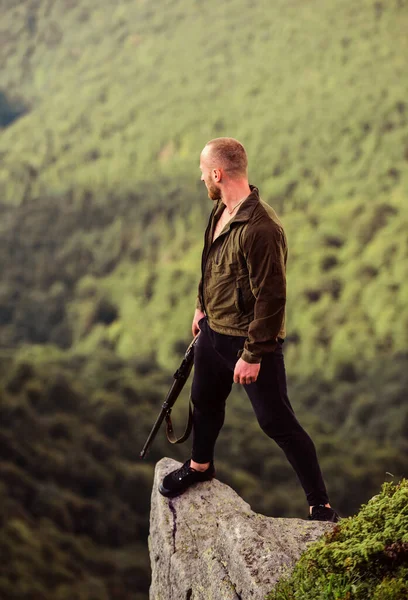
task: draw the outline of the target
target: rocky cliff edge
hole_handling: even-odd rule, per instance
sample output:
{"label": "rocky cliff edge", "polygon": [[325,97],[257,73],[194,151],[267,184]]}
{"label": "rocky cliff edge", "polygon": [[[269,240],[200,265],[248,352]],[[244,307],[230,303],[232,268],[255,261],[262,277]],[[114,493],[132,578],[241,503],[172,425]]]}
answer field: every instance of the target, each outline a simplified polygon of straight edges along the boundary
{"label": "rocky cliff edge", "polygon": [[307,546],[333,527],[332,523],[312,522],[295,518],[277,518],[267,517],[253,512],[234,490],[217,480],[195,484],[182,495],[172,499],[165,498],[157,491],[161,478],[182,464],[165,457],[156,466],[151,502],[149,548],[152,572],[149,600],[261,600],[274,586],[281,577],[290,573],[301,554]]}

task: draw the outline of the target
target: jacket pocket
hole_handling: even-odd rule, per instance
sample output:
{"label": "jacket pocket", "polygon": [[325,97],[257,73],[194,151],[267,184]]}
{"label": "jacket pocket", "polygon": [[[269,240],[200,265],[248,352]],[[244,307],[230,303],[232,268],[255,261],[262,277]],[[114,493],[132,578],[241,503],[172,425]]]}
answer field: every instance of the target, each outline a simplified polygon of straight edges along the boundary
{"label": "jacket pocket", "polygon": [[236,289],[235,290],[235,305],[237,309],[241,314],[245,313],[245,306],[242,289],[237,285]]}

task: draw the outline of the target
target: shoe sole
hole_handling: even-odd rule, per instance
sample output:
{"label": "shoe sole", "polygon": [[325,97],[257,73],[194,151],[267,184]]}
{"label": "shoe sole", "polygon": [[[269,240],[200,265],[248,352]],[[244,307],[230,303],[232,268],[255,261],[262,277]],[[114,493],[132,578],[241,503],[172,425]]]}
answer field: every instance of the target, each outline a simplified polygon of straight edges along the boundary
{"label": "shoe sole", "polygon": [[309,516],[308,515],[307,520],[317,522],[328,522],[337,523],[343,518],[339,516],[338,517],[334,519],[314,519]]}
{"label": "shoe sole", "polygon": [[169,490],[168,490],[161,485],[159,487],[159,493],[165,497],[171,498],[176,497],[184,493],[188,488],[185,489],[177,492],[173,492]]}

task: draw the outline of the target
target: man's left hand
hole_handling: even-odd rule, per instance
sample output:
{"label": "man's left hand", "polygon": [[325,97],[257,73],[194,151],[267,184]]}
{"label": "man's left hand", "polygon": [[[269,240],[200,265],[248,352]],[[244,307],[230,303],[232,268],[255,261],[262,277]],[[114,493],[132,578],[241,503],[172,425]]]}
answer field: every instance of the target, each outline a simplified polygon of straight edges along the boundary
{"label": "man's left hand", "polygon": [[240,358],[237,362],[235,366],[234,375],[234,383],[244,384],[248,384],[252,383],[256,381],[259,373],[261,364],[259,363],[248,363]]}

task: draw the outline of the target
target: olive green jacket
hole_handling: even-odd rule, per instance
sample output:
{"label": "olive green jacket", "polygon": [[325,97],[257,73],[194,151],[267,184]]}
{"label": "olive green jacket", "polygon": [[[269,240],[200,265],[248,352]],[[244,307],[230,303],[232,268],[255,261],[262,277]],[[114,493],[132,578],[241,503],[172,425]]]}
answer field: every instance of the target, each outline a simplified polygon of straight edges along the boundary
{"label": "olive green jacket", "polygon": [[272,352],[276,347],[278,338],[285,338],[286,277],[287,242],[283,227],[273,208],[259,198],[259,190],[251,185],[251,192],[240,207],[235,216],[226,225],[216,240],[212,242],[216,224],[225,207],[221,200],[217,201],[211,214],[205,234],[202,258],[202,274],[196,306],[207,314],[209,326],[216,332],[228,335],[247,337],[243,348],[238,354],[247,363],[259,363],[265,353]]}

